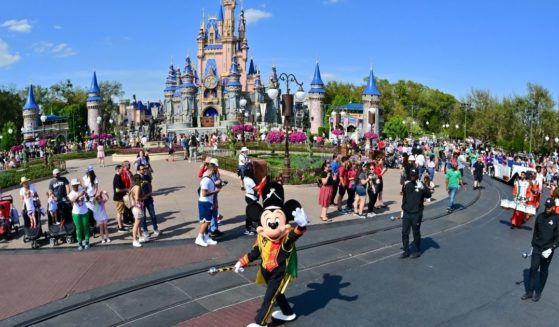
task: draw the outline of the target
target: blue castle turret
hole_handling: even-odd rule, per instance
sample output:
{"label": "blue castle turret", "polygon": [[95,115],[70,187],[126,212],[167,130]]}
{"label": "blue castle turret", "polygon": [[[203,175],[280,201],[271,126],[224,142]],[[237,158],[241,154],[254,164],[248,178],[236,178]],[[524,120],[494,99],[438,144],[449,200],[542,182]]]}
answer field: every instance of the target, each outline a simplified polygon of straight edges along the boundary
{"label": "blue castle turret", "polygon": [[100,94],[100,90],[97,79],[96,72],[94,71],[90,87],[88,91],[88,96],[86,105],[88,110],[88,126],[92,134],[93,133],[99,133],[100,131],[99,126],[96,118],[100,116],[101,104],[102,99]]}
{"label": "blue castle turret", "polygon": [[319,128],[323,126],[324,108],[324,103],[325,93],[324,84],[322,80],[319,65],[317,61],[315,68],[314,76],[311,82],[311,88],[308,93],[309,97],[309,107],[310,123],[311,133],[318,133]]}
{"label": "blue castle turret", "polygon": [[37,104],[34,96],[33,85],[30,85],[29,88],[27,98],[25,103],[23,107],[23,111],[24,127],[29,131],[24,134],[24,139],[31,139],[35,136],[34,132],[37,128],[38,124],[39,112],[39,107]]}
{"label": "blue castle turret", "polygon": [[381,111],[379,107],[380,103],[380,93],[376,85],[372,67],[371,66],[369,78],[367,85],[364,90],[362,94],[363,107],[362,126],[360,135],[363,135],[366,131],[371,130],[378,135],[382,134],[383,124],[383,117]]}

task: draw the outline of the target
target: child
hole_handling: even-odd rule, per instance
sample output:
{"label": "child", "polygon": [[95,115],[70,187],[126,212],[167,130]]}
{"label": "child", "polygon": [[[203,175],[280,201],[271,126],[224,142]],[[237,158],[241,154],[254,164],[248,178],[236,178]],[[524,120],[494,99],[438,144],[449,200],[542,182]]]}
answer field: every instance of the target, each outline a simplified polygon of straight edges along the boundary
{"label": "child", "polygon": [[58,204],[53,192],[48,191],[50,192],[47,192],[48,202],[48,210],[50,214],[51,220],[53,225],[59,225],[58,218]]}
{"label": "child", "polygon": [[27,190],[24,194],[24,200],[25,206],[30,222],[30,228],[34,229],[37,227],[36,224],[35,210],[36,210],[34,203],[34,199],[30,190]]}
{"label": "child", "polygon": [[101,238],[102,238],[102,243],[110,243],[111,241],[109,237],[107,222],[108,224],[108,216],[105,208],[105,204],[108,199],[108,195],[106,191],[100,191],[98,195],[95,198],[93,210],[94,219],[96,220],[99,226]]}
{"label": "child", "polygon": [[[435,190],[435,185],[433,181],[431,181],[430,177],[427,175],[425,175],[423,181],[424,184],[430,191],[432,194]],[[429,198],[425,200],[428,202],[431,202],[431,199],[433,198]]]}

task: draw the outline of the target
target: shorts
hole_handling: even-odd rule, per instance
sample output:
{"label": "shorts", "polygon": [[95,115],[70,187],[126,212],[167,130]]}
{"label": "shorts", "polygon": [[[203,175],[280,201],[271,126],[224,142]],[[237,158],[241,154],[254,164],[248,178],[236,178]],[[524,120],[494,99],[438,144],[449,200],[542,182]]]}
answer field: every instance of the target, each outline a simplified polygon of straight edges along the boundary
{"label": "shorts", "polygon": [[124,213],[126,208],[123,201],[115,201],[116,210],[118,214],[122,214]]}
{"label": "shorts", "polygon": [[345,195],[346,191],[347,188],[343,185],[340,184],[338,187],[338,193],[342,198]]}
{"label": "shorts", "polygon": [[132,212],[134,219],[142,219],[144,216],[144,211],[141,209],[137,207],[133,207],[132,210]]}
{"label": "shorts", "polygon": [[199,217],[199,221],[202,222],[210,222],[212,218],[213,210],[213,204],[209,202],[198,201]]}
{"label": "shorts", "polygon": [[357,195],[361,196],[365,196],[367,195],[366,190],[364,186],[359,185],[357,186],[356,186],[355,190]]}

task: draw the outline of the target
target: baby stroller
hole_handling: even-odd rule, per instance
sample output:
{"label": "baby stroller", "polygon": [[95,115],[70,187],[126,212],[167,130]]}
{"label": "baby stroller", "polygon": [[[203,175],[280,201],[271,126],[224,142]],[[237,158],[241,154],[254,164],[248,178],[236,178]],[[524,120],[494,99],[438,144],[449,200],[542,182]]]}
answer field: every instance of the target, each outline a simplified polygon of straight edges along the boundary
{"label": "baby stroller", "polygon": [[13,207],[13,198],[11,195],[0,197],[0,213],[1,211],[0,220],[0,238],[10,239],[12,231],[17,235],[19,228],[19,220],[19,216],[17,212]]}
{"label": "baby stroller", "polygon": [[34,215],[36,228],[31,228],[31,221],[29,215],[27,214],[27,210],[25,206],[22,212],[22,216],[24,221],[24,240],[23,238],[24,243],[31,242],[32,249],[38,248],[39,246],[38,240],[44,235],[41,226],[41,209],[38,201],[35,201],[35,213]]}
{"label": "baby stroller", "polygon": [[70,203],[66,201],[59,201],[58,204],[58,215],[57,224],[53,223],[49,211],[48,216],[48,226],[49,244],[53,247],[57,244],[59,240],[66,241],[67,245],[73,243],[75,232],[75,226],[73,222],[71,212],[72,208]]}

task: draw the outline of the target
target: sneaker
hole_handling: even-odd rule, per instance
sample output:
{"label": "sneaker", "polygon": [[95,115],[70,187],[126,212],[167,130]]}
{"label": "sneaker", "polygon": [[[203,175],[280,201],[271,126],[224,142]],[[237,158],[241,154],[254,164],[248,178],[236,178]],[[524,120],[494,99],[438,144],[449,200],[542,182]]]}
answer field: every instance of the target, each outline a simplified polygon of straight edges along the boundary
{"label": "sneaker", "polygon": [[533,297],[533,293],[525,293],[521,298],[521,300],[525,300],[529,299]]}
{"label": "sneaker", "polygon": [[362,219],[366,219],[367,217],[367,215],[365,214],[359,214],[358,217]]}
{"label": "sneaker", "polygon": [[118,229],[118,233],[124,233],[128,232],[128,229],[127,229],[123,227],[121,228],[120,226]]}
{"label": "sneaker", "polygon": [[90,248],[89,242],[87,242],[83,245],[83,249],[86,250]]}
{"label": "sneaker", "polygon": [[254,235],[254,232],[250,230],[245,230],[244,235],[246,235],[250,236]]}
{"label": "sneaker", "polygon": [[149,242],[150,238],[149,240],[149,237],[148,237],[143,236],[139,238],[139,242],[142,243],[144,243]]}
{"label": "sneaker", "polygon": [[55,225],[60,225],[60,222],[55,222]]}
{"label": "sneaker", "polygon": [[409,252],[403,252],[400,256],[401,259],[408,258],[410,256]]}
{"label": "sneaker", "polygon": [[142,247],[142,244],[138,241],[134,240],[132,243],[133,247],[138,247],[136,248]]}
{"label": "sneaker", "polygon": [[154,231],[153,236],[155,237],[159,237],[161,233],[159,230],[155,230],[157,231]]}
{"label": "sneaker", "polygon": [[369,212],[371,213],[367,213],[367,218],[372,218],[376,216],[377,215],[373,212]]}
{"label": "sneaker", "polygon": [[208,245],[204,240],[202,236],[200,235],[198,235],[195,241],[195,244],[200,246],[203,247],[207,247]]}
{"label": "sneaker", "polygon": [[204,237],[204,242],[205,240],[206,244],[211,245],[216,245],[218,242],[214,240],[207,234]]}
{"label": "sneaker", "polygon": [[111,241],[111,239],[109,238],[107,238],[105,239],[106,243],[110,243]]}
{"label": "sneaker", "polygon": [[107,242],[106,239],[102,239],[101,243],[104,244]]}
{"label": "sneaker", "polygon": [[413,259],[418,258],[422,255],[421,254],[420,252],[414,252],[410,257]]}
{"label": "sneaker", "polygon": [[143,237],[149,238],[149,232],[147,231],[143,231],[142,234]]}
{"label": "sneaker", "polygon": [[220,214],[217,216],[217,220],[220,221],[223,219],[223,216],[224,215]]}
{"label": "sneaker", "polygon": [[82,251],[83,249],[82,245],[79,245],[77,249],[78,251]]}
{"label": "sneaker", "polygon": [[533,303],[534,302],[538,302],[540,299],[541,294],[540,296],[540,294],[536,292],[532,298]]}
{"label": "sneaker", "polygon": [[213,238],[218,238],[224,235],[224,233],[218,230],[217,230],[213,232],[209,235]]}

